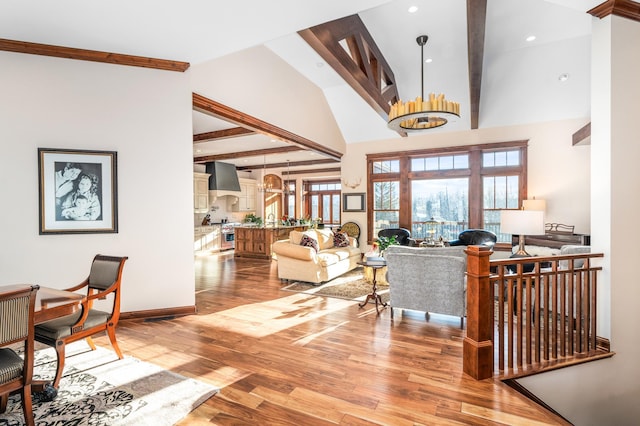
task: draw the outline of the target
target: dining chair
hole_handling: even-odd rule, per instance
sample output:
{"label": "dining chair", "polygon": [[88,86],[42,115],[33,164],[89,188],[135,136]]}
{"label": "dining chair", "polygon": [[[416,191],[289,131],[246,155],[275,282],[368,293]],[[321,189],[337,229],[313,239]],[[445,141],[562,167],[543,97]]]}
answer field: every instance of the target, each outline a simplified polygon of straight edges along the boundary
{"label": "dining chair", "polygon": [[[21,394],[23,414],[27,425],[34,425],[34,419],[32,405],[31,387],[34,363],[34,312],[36,297],[39,286],[34,285],[30,286],[11,286],[0,288],[0,413],[4,413],[7,407],[9,394],[20,389]],[[21,341],[25,352],[22,357],[13,350]]]}
{"label": "dining chair", "polygon": [[[65,359],[65,348],[67,344],[85,339],[93,351],[96,347],[91,337],[101,332],[106,332],[111,344],[119,359],[123,358],[122,352],[118,346],[116,338],[116,329],[120,314],[120,292],[123,268],[128,257],[121,257],[101,255],[96,255],[91,266],[89,275],[82,283],[64,290],[75,292],[81,290],[87,294],[82,303],[81,310],[77,313],[45,322],[35,326],[35,340],[56,348],[57,366],[55,377],[51,386],[57,390],[64,369]],[[99,303],[106,306],[105,310],[93,309],[94,301],[100,299],[107,299]]]}

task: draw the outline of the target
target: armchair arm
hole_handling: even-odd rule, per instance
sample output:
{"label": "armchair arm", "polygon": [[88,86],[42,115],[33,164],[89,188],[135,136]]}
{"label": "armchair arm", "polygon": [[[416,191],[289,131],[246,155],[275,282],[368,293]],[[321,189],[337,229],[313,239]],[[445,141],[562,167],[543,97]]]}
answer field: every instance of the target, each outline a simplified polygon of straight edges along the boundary
{"label": "armchair arm", "polygon": [[280,240],[273,243],[272,247],[272,251],[279,256],[292,258],[301,260],[314,261],[316,258],[316,253],[313,248],[294,244],[286,240]]}
{"label": "armchair arm", "polygon": [[89,282],[89,277],[86,278],[86,279],[79,284],[70,288],[64,289],[62,290],[73,292],[81,289],[87,286]]}

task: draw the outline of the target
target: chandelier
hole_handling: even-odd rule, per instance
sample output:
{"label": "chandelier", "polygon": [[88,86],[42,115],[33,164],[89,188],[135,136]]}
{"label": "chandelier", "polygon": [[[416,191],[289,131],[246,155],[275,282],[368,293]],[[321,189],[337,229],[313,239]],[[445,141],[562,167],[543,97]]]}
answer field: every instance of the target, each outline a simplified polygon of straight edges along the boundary
{"label": "chandelier", "polygon": [[267,182],[266,179],[266,156],[264,156],[263,159],[263,169],[262,182],[257,185],[257,188],[258,192],[263,193],[274,192],[272,186],[271,182]]}
{"label": "chandelier", "polygon": [[292,195],[292,193],[290,187],[289,178],[290,180],[290,164],[288,158],[287,161],[287,178],[284,182],[283,189],[283,194],[289,196],[287,195]]}
{"label": "chandelier", "polygon": [[460,116],[460,104],[452,101],[446,100],[444,94],[436,95],[430,92],[429,99],[424,99],[424,47],[428,39],[428,35],[422,35],[416,38],[417,45],[421,46],[421,95],[414,100],[404,103],[400,100],[391,106],[389,114],[388,127],[396,131],[415,132],[435,128],[445,125],[449,119]]}

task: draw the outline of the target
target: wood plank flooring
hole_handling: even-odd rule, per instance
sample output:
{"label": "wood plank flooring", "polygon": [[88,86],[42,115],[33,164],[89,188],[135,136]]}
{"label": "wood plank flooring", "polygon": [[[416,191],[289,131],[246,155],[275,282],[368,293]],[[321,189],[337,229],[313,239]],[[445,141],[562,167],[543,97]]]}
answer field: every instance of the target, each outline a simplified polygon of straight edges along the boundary
{"label": "wood plank flooring", "polygon": [[[196,257],[196,294],[198,314],[174,319],[121,321],[117,332],[120,346],[124,353],[220,387],[221,392],[204,403],[179,424],[184,425],[465,425],[568,425],[498,380],[475,381],[462,373],[462,332],[457,318],[432,315],[427,323],[423,313],[397,311],[393,322],[388,309],[377,315],[373,304],[361,309],[355,302],[283,291],[276,271],[277,261],[233,258],[231,253]],[[100,336],[95,342],[108,348],[108,340]]]}

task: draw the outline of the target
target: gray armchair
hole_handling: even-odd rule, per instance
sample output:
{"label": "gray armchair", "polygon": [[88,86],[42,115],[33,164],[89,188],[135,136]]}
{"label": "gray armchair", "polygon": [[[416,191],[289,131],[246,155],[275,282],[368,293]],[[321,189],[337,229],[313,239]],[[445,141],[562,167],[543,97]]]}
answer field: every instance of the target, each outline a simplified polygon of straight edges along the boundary
{"label": "gray armchair", "polygon": [[426,312],[427,320],[429,317],[429,312],[460,317],[460,325],[462,329],[466,312],[466,256],[464,252],[465,247],[420,248],[416,247],[390,246],[385,251],[385,257],[388,269],[386,278],[389,283],[391,318],[393,319],[394,308],[406,309]]}

